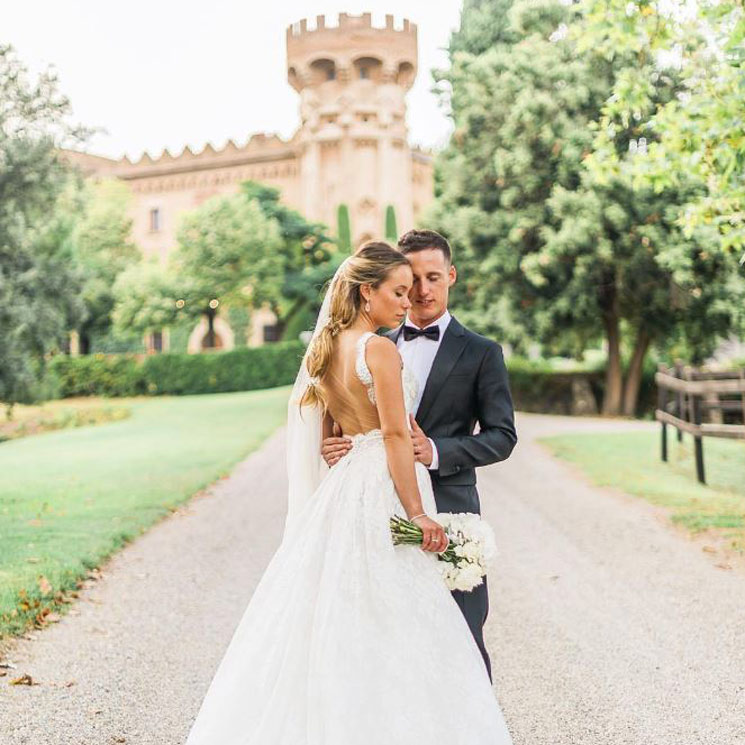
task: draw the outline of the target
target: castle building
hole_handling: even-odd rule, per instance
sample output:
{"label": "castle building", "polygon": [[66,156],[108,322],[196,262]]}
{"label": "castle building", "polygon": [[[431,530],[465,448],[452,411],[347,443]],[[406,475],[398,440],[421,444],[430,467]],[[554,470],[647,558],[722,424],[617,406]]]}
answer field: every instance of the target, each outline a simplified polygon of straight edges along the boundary
{"label": "castle building", "polygon": [[[339,207],[344,204],[349,214],[353,245],[384,236],[385,211],[392,206],[399,233],[414,226],[418,214],[433,198],[432,156],[408,145],[405,97],[417,73],[417,26],[404,18],[400,28],[388,14],[383,27],[374,27],[370,12],[357,16],[341,13],[336,26],[328,26],[323,15],[317,16],[313,29],[304,19],[286,29],[287,82],[299,93],[300,126],[286,142],[275,135],[254,134],[243,147],[231,141],[218,151],[209,144],[196,154],[187,146],[176,156],[165,150],[155,159],[145,153],[134,163],[127,157],[117,160],[81,153],[69,153],[71,160],[92,177],[117,177],[128,184],[132,193],[133,239],[147,257],[155,257],[164,262],[175,246],[179,217],[215,195],[237,192],[240,182],[251,179],[279,188],[283,202],[312,220],[323,222],[335,234]],[[276,320],[266,308],[254,311],[246,343],[256,346],[271,338],[271,326]],[[231,348],[236,340],[225,319],[218,315],[215,328],[222,348]],[[206,321],[195,328],[189,340],[188,351],[201,351],[206,333]],[[168,338],[158,335],[149,342],[158,348],[168,348]]]}

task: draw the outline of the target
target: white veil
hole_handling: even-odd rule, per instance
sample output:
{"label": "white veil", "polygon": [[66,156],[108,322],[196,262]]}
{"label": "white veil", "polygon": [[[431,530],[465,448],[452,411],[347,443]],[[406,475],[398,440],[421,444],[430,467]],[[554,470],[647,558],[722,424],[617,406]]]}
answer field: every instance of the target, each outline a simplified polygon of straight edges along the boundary
{"label": "white veil", "polygon": [[347,262],[346,258],[336,271],[330,283],[319,312],[315,328],[305,353],[293,387],[288,406],[287,433],[286,442],[287,448],[288,503],[284,532],[285,537],[297,523],[297,519],[317,488],[327,467],[321,456],[322,430],[322,412],[319,406],[299,406],[299,402],[311,381],[307,368],[308,349],[328,322],[331,297],[337,282]]}

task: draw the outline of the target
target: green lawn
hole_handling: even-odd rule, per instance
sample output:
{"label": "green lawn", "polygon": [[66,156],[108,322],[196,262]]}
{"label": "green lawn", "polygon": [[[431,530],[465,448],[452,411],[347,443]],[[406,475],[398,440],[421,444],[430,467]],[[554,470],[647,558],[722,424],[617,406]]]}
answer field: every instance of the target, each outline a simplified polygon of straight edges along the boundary
{"label": "green lawn", "polygon": [[745,442],[712,438],[704,439],[704,457],[707,485],[700,485],[696,480],[692,438],[686,434],[682,443],[678,443],[673,430],[669,429],[669,462],[660,461],[660,433],[657,429],[649,432],[598,433],[570,435],[542,438],[541,442],[548,446],[554,454],[578,466],[598,485],[614,487],[670,509],[672,520],[685,526],[694,533],[709,529],[725,540],[729,547],[741,552],[745,550]]}
{"label": "green lawn", "polygon": [[0,443],[0,636],[18,633],[30,624],[43,622],[44,614],[64,607],[65,596],[86,572],[193,494],[230,471],[233,466],[285,421],[289,387],[268,390],[196,396],[128,399],[132,417],[125,420],[36,435]]}

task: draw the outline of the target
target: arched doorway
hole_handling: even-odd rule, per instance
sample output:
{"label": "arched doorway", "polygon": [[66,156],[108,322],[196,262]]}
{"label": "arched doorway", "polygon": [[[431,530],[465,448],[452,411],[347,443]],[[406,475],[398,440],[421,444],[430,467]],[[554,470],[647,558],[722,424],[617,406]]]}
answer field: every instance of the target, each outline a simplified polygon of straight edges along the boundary
{"label": "arched doorway", "polygon": [[201,346],[201,351],[210,351],[222,349],[224,345],[221,335],[216,331],[214,331],[211,339],[209,331],[202,337]]}
{"label": "arched doorway", "polygon": [[202,317],[197,325],[193,329],[188,339],[187,348],[187,353],[197,353],[233,349],[235,345],[234,332],[226,321],[218,315],[213,320],[214,334],[214,346],[209,346],[208,340],[209,334],[209,325],[206,318]]}

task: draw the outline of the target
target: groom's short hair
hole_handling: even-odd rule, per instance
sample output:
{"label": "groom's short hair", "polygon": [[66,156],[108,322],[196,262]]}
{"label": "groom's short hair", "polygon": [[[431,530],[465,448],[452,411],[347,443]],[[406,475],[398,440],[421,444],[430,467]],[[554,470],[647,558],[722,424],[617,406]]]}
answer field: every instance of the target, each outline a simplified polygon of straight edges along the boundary
{"label": "groom's short hair", "polygon": [[422,230],[414,229],[403,234],[399,239],[397,245],[399,249],[403,254],[407,254],[429,249],[436,249],[442,251],[448,264],[452,263],[452,253],[451,248],[447,240],[440,234],[435,231],[423,229]]}

